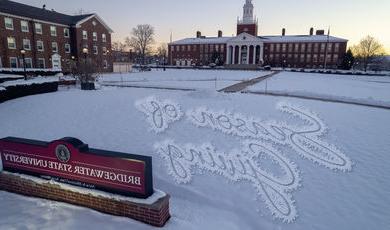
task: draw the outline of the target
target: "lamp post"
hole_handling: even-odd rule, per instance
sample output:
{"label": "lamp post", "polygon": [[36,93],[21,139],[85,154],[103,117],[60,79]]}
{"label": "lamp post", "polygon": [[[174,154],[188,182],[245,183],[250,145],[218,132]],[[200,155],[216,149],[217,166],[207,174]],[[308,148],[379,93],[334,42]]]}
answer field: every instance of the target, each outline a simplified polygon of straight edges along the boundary
{"label": "lamp post", "polygon": [[87,64],[87,60],[88,48],[83,48],[82,53],[83,51],[84,57],[85,66]]}
{"label": "lamp post", "polygon": [[23,62],[24,74],[24,80],[27,80],[26,66],[25,61],[25,57],[26,51],[23,49],[20,50],[20,51],[22,55]]}

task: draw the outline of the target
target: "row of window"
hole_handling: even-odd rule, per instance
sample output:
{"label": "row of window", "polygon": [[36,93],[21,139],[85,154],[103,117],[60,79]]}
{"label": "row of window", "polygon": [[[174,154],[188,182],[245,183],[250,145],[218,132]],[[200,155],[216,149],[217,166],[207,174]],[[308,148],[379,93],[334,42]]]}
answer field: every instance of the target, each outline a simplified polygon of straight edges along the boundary
{"label": "row of window", "polygon": [[314,52],[323,52],[327,49],[328,52],[332,52],[334,47],[334,53],[338,53],[340,48],[340,44],[338,43],[307,43],[309,44],[303,43],[281,43],[283,44],[278,43],[276,44],[270,44],[270,52],[286,52],[288,51],[289,53],[296,52],[309,52],[307,53]]}
{"label": "row of window", "polygon": [[[14,30],[14,26],[13,19],[11,18],[5,18],[4,20],[5,24],[5,28],[8,30]],[[20,21],[21,25],[21,31],[24,32],[29,32],[29,25],[28,21],[22,20]],[[34,23],[35,31],[36,34],[43,34],[43,28],[41,23]],[[57,35],[57,27],[52,25],[51,27],[50,25],[50,35],[56,37]],[[70,33],[69,28],[64,28],[64,37],[68,38],[70,37]],[[92,32],[93,41],[98,41],[98,36],[97,32]],[[88,39],[88,32],[86,31],[82,31],[83,39],[86,40]],[[107,37],[104,33],[100,36],[102,37],[102,42],[107,42]]]}
{"label": "row of window", "polygon": [[[98,41],[98,36],[97,32],[92,32],[92,37],[93,41]],[[88,39],[88,32],[84,30],[82,32],[83,39],[86,40]],[[107,38],[106,34],[103,33],[102,36],[102,42],[107,42]]]}
{"label": "row of window", "polygon": [[[18,62],[18,58],[14,57],[10,57],[9,60],[10,68],[14,68],[23,67],[23,59],[19,59],[19,64]],[[46,68],[45,59],[43,58],[38,58],[37,64],[37,68],[42,68],[42,69]],[[28,68],[33,68],[32,58],[25,58],[25,67]]]}
{"label": "row of window", "polygon": [[[279,55],[279,54],[271,54],[268,56],[267,54],[265,57],[266,60],[275,61],[280,62],[278,61],[284,62],[288,62],[292,60],[292,58],[295,62],[299,62],[304,63],[304,62],[311,63],[311,62],[315,63],[320,62],[320,63],[325,61],[325,55],[323,54],[319,55],[315,54],[311,55],[312,54],[303,54],[299,55],[297,54],[291,55],[293,54],[288,54],[287,57]],[[327,62],[332,62],[337,63],[339,59],[339,55],[337,54],[327,54]]]}
{"label": "row of window", "polygon": [[[23,67],[23,59],[19,59],[19,64],[18,62],[18,58],[14,57],[10,57],[9,60],[10,68],[16,68]],[[37,60],[37,64],[36,68],[44,69],[46,66],[45,58],[38,58]],[[32,58],[26,58],[24,59],[25,63],[25,67],[28,68],[33,68],[33,65]],[[107,60],[103,60],[103,68],[106,69],[107,69],[109,65]],[[0,60],[0,69],[2,66],[1,57]]]}
{"label": "row of window", "polygon": [[[211,44],[207,44],[205,45],[201,45],[199,46],[200,52],[203,52],[208,53],[209,51],[212,52],[216,51],[217,52],[224,52],[224,50],[225,46],[223,45],[215,44],[217,45]],[[171,46],[171,50],[173,51],[180,52],[180,51],[185,52],[185,51],[189,52],[193,51],[196,52],[198,48],[197,49],[197,45],[174,45],[176,46]]]}
{"label": "row of window", "polygon": [[[11,49],[16,49],[17,47],[16,43],[16,39],[13,37],[9,37],[7,38],[8,48]],[[29,39],[23,39],[23,49],[27,51],[30,51],[31,49],[31,43]],[[37,50],[41,52],[45,51],[44,50],[44,42],[40,40],[38,40],[36,46]],[[58,43],[56,42],[52,42],[51,44],[52,52],[54,53],[58,53]],[[71,47],[69,43],[67,43],[64,45],[65,51],[65,53],[71,53]],[[98,46],[93,46],[93,54],[96,54],[96,56],[99,52]],[[107,53],[107,49],[106,47],[102,47],[102,51],[103,55],[106,55]]]}

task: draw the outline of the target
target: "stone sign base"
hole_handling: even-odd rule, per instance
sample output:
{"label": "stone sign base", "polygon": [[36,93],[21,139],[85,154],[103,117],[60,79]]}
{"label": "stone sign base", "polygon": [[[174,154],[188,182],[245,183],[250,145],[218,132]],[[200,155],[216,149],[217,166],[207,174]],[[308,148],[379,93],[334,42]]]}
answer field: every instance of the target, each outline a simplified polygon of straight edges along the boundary
{"label": "stone sign base", "polygon": [[158,227],[163,227],[170,217],[169,208],[169,194],[164,194],[160,197],[155,198],[155,201],[149,202],[136,201],[140,199],[128,199],[112,194],[103,196],[93,192],[89,193],[81,191],[84,189],[70,189],[57,183],[51,183],[38,178],[31,178],[16,174],[6,172],[2,172],[0,175],[0,190],[16,193],[28,196],[37,197],[62,202],[68,203],[93,209],[108,214],[127,217]]}

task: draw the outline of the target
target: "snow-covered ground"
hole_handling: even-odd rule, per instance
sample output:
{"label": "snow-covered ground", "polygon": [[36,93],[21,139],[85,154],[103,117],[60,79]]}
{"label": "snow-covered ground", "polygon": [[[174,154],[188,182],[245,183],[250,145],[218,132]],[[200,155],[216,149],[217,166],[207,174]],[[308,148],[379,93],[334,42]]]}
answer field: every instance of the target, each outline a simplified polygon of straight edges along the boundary
{"label": "snow-covered ground", "polygon": [[[171,194],[171,219],[163,229],[228,229],[300,229],[373,229],[384,230],[390,228],[390,167],[388,167],[390,143],[390,110],[317,101],[246,94],[228,94],[218,93],[213,90],[201,90],[190,92],[108,87],[95,91],[82,91],[75,89],[64,89],[54,93],[25,97],[0,104],[0,137],[13,136],[49,141],[67,136],[74,136],[88,143],[91,147],[152,156],[153,160],[155,188]],[[154,228],[129,219],[106,215],[87,209],[50,201],[29,198],[0,191],[0,203],[4,208],[0,208],[0,229],[77,229],[88,228],[111,229],[150,229]],[[346,88],[352,83],[348,81],[336,81]],[[227,72],[212,72],[222,77]],[[238,78],[242,76],[240,72],[235,72]],[[330,89],[334,82],[329,81]],[[390,99],[383,96],[384,102]],[[199,153],[191,156],[191,152]]]}
{"label": "snow-covered ground", "polygon": [[177,70],[167,69],[166,71],[158,70],[153,70],[149,72],[124,73],[106,74],[99,80],[103,84],[127,86],[137,86],[167,88],[194,89],[214,89],[219,90],[242,81],[264,76],[271,72],[265,71],[237,71],[205,70]]}
{"label": "snow-covered ground", "polygon": [[386,76],[382,77],[376,76],[341,75],[327,74],[299,73],[288,72],[282,72],[269,79],[248,88],[248,92],[263,92],[283,94],[287,94],[297,96],[309,96],[318,97],[326,99],[336,99],[374,104],[383,104],[390,105],[390,77]]}

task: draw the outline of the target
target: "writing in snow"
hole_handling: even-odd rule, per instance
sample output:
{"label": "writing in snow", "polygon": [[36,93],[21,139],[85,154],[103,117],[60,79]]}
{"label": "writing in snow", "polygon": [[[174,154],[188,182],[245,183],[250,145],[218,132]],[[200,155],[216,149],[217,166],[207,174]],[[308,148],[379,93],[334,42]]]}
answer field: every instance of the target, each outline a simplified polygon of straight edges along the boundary
{"label": "writing in snow", "polygon": [[293,222],[298,216],[292,192],[298,188],[302,180],[297,166],[275,146],[287,146],[303,158],[333,170],[345,172],[352,170],[352,161],[337,147],[325,141],[320,138],[326,134],[327,128],[326,124],[313,112],[304,108],[286,103],[278,103],[277,109],[300,121],[304,125],[298,126],[284,122],[249,117],[241,114],[222,111],[214,111],[210,108],[202,107],[193,108],[183,113],[180,105],[170,100],[161,100],[154,97],[149,97],[136,102],[135,106],[146,115],[146,119],[155,133],[162,133],[174,123],[185,117],[189,123],[196,127],[207,128],[244,139],[241,150],[226,152],[220,150],[215,146],[209,143],[197,144],[189,143],[183,144],[177,143],[173,140],[168,140],[154,144],[155,148],[167,165],[168,173],[179,183],[189,183],[196,172],[195,168],[220,175],[231,181],[246,181],[252,184],[258,194],[274,216],[281,219],[285,222]]}
{"label": "writing in snow", "polygon": [[120,173],[116,173],[112,171],[109,171],[81,166],[75,166],[68,164],[47,160],[32,157],[22,156],[16,154],[3,152],[4,160],[3,165],[8,163],[12,164],[16,164],[22,167],[25,166],[25,167],[34,166],[37,170],[42,169],[47,169],[54,170],[58,172],[67,173],[84,176],[92,178],[101,179],[109,181],[123,184],[127,184],[141,186],[141,178],[138,176],[128,175]]}

